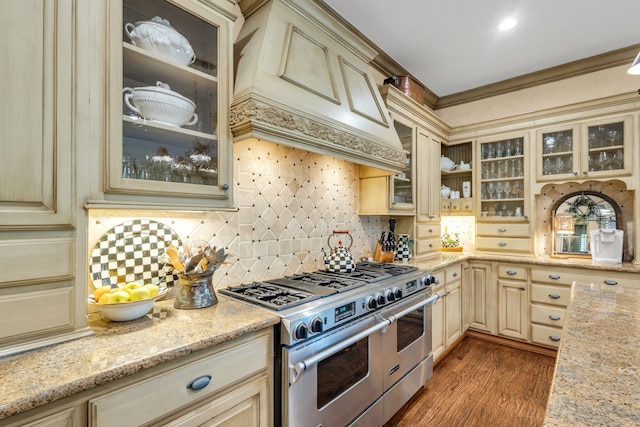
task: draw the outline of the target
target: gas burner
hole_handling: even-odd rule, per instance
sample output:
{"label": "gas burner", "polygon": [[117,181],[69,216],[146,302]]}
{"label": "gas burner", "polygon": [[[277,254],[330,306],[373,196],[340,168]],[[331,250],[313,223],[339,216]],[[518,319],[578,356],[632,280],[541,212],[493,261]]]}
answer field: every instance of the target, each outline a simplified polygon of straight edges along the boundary
{"label": "gas burner", "polygon": [[298,305],[321,297],[313,293],[280,286],[275,284],[254,282],[253,283],[235,286],[229,286],[228,288],[220,289],[219,292],[228,295],[248,301],[274,310],[280,310]]}
{"label": "gas burner", "polygon": [[383,272],[391,275],[392,276],[396,276],[409,273],[418,270],[418,268],[414,266],[393,264],[394,263],[363,262],[358,262],[356,265],[356,269]]}

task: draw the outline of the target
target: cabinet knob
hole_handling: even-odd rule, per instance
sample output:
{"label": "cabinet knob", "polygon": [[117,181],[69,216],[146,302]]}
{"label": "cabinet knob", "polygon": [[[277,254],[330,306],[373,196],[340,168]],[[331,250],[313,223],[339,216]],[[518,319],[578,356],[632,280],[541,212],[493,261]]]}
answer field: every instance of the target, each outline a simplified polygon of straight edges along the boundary
{"label": "cabinet knob", "polygon": [[456,273],[455,271],[452,275],[453,277],[457,277],[458,275],[457,271]]}
{"label": "cabinet knob", "polygon": [[520,290],[524,291],[527,289],[524,287],[520,287]]}
{"label": "cabinet knob", "polygon": [[227,184],[222,184],[221,188],[223,191],[227,191],[229,189],[229,185]]}
{"label": "cabinet knob", "polygon": [[499,242],[498,245],[502,247],[506,246],[508,244],[505,242]]}
{"label": "cabinet knob", "polygon": [[507,232],[506,231],[506,229],[504,228],[498,228],[498,229],[497,231],[501,233]]}
{"label": "cabinet knob", "polygon": [[554,315],[549,315],[549,318],[554,321],[556,321],[560,320],[560,316]]}
{"label": "cabinet knob", "polygon": [[549,297],[552,299],[558,299],[561,297],[557,294],[549,294]]}
{"label": "cabinet knob", "polygon": [[576,177],[578,175],[578,171],[573,171],[573,173]]}
{"label": "cabinet knob", "polygon": [[583,175],[587,175],[588,173],[587,169],[586,171],[585,169],[583,172]]}
{"label": "cabinet knob", "polygon": [[210,375],[205,375],[192,380],[187,386],[187,388],[195,391],[200,390],[208,386],[212,378]]}
{"label": "cabinet knob", "polygon": [[608,279],[604,281],[605,284],[610,285],[617,285],[618,283],[617,281],[610,279]]}

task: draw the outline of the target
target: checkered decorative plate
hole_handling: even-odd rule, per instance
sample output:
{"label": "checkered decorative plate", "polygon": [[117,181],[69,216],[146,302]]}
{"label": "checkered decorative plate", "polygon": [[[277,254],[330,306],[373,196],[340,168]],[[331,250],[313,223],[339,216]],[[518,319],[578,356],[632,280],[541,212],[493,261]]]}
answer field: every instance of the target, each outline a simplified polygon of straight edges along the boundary
{"label": "checkered decorative plate", "polygon": [[90,261],[90,276],[95,287],[133,281],[139,281],[156,284],[162,279],[169,287],[179,279],[176,275],[168,274],[163,265],[158,260],[168,246],[173,245],[177,247],[181,247],[181,241],[178,235],[169,227],[161,223],[146,219],[138,219],[125,222],[112,228],[103,235],[91,252]]}

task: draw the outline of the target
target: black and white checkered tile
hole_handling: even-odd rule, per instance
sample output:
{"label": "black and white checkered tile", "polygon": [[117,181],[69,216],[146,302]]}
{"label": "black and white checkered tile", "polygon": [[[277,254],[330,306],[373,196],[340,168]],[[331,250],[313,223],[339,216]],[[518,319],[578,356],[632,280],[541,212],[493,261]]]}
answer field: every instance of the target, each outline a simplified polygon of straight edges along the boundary
{"label": "black and white checkered tile", "polygon": [[174,230],[164,224],[149,219],[138,219],[128,221],[114,227],[105,233],[97,243],[91,253],[90,260],[90,276],[94,286],[112,285],[134,281],[141,281],[145,283],[157,283],[161,281],[171,287],[178,279],[176,275],[168,274],[168,270],[158,259],[170,245],[181,247],[181,240]]}

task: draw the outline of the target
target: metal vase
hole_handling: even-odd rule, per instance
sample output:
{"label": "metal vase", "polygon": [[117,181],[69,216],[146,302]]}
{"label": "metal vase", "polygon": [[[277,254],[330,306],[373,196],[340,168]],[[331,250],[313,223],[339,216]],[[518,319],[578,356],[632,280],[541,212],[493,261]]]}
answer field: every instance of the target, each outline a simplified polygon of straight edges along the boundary
{"label": "metal vase", "polygon": [[177,294],[174,303],[174,307],[178,309],[195,309],[209,307],[217,304],[218,300],[213,287],[212,278],[214,271],[207,271],[202,273],[184,273],[179,275],[178,288]]}

